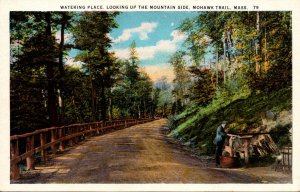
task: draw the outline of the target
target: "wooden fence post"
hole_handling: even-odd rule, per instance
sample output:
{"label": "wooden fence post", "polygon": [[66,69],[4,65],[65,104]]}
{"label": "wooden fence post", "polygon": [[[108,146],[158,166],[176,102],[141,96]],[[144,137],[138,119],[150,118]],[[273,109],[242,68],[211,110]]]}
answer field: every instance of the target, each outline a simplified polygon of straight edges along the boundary
{"label": "wooden fence post", "polygon": [[[72,129],[72,134],[76,134],[77,132],[77,126],[74,126],[70,129]],[[78,142],[76,142],[76,137],[72,137],[72,139],[71,139],[74,145]]]}
{"label": "wooden fence post", "polygon": [[79,130],[79,131],[82,133],[78,136],[81,141],[82,141],[86,138],[84,138],[85,134],[83,132],[85,131],[85,127],[84,126],[86,125],[84,125],[80,127]]}
{"label": "wooden fence post", "polygon": [[[75,132],[72,132],[76,134],[80,131],[80,128],[77,124],[75,127]],[[76,145],[79,141],[79,137],[81,136],[78,136],[74,137],[74,141]]]}
{"label": "wooden fence post", "polygon": [[[59,131],[58,135],[59,133],[59,138],[60,140],[63,136],[64,138],[63,128],[59,128],[58,132]],[[59,150],[61,153],[64,149],[63,141],[62,140],[59,144]]]}
{"label": "wooden fence post", "polygon": [[289,169],[291,172],[292,168],[292,156],[293,154],[292,147],[289,147],[289,161],[290,159],[289,164]]}
{"label": "wooden fence post", "polygon": [[104,134],[106,131],[106,127],[105,129],[106,125],[106,123],[103,119],[102,126],[103,127],[102,130],[103,130],[102,133]]}
{"label": "wooden fence post", "polygon": [[101,127],[100,123],[97,123],[96,126],[96,134],[99,135],[100,134],[99,129]]}
{"label": "wooden fence post", "polygon": [[[10,175],[11,179],[15,180],[16,179],[20,178],[18,164],[16,162],[12,162],[10,166]],[[10,149],[11,160],[12,159],[13,159],[18,156],[19,156],[19,153],[18,140],[14,141],[16,142],[11,142]]]}
{"label": "wooden fence post", "polygon": [[[72,127],[68,127],[68,135],[72,135],[72,134],[73,130],[72,132]],[[68,142],[71,147],[73,144],[73,138],[69,138],[69,141]]]}
{"label": "wooden fence post", "polygon": [[42,161],[45,161],[43,162],[47,161],[47,151],[44,147],[44,146],[46,143],[46,134],[44,133],[40,133],[40,145],[42,149],[41,150],[41,157]]}
{"label": "wooden fence post", "polygon": [[[51,143],[57,141],[55,139],[57,138],[55,136],[56,130],[52,129],[51,132]],[[56,145],[55,144],[51,144],[51,146],[52,154],[56,154]]]}
{"label": "wooden fence post", "polygon": [[[30,157],[29,155],[26,159],[26,165],[28,170],[30,170],[34,169],[34,152],[31,152]],[[31,136],[27,137],[26,140],[26,152],[28,152],[34,149],[34,136],[29,137]]]}
{"label": "wooden fence post", "polygon": [[[82,125],[81,124],[80,129],[81,132],[85,132],[87,130],[87,126],[86,125]],[[88,133],[83,133],[81,134],[82,140],[85,140],[87,136],[88,137],[89,137],[89,133],[87,132]]]}
{"label": "wooden fence post", "polygon": [[246,166],[248,166],[249,160],[249,150],[248,152],[249,142],[247,138],[245,141],[245,147],[246,145],[244,152],[245,158],[245,162]]}
{"label": "wooden fence post", "polygon": [[[72,127],[72,133],[74,134],[78,133],[78,126],[77,125],[74,127]],[[74,144],[78,143],[78,137],[80,136],[76,136],[72,138]]]}
{"label": "wooden fence post", "polygon": [[90,132],[90,136],[93,137],[95,135],[93,131],[93,125],[91,124],[89,125],[88,125]]}

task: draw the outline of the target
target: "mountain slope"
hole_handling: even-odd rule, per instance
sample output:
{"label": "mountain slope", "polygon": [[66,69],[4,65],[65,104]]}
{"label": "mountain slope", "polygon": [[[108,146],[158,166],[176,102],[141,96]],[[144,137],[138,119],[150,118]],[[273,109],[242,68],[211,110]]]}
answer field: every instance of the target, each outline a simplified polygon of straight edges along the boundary
{"label": "mountain slope", "polygon": [[[192,147],[197,149],[200,153],[211,154],[214,152],[214,147],[213,140],[216,128],[223,120],[227,120],[230,124],[227,131],[231,133],[241,133],[258,132],[257,128],[263,125],[267,125],[267,131],[277,132],[271,135],[277,144],[284,145],[290,142],[287,136],[288,132],[292,125],[291,119],[292,99],[292,88],[285,88],[280,90],[269,93],[264,93],[242,97],[238,99],[218,102],[214,102],[206,107],[192,107],[188,109],[181,114],[170,120],[171,135]],[[273,114],[271,123],[265,119],[267,114]]]}

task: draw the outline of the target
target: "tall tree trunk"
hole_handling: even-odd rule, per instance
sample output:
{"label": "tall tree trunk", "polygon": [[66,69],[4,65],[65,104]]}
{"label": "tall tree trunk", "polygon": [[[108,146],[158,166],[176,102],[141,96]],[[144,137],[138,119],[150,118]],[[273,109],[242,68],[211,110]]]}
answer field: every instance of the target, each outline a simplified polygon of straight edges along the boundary
{"label": "tall tree trunk", "polygon": [[143,114],[144,119],[146,116],[146,104],[144,96],[143,99],[143,109],[144,107]]}
{"label": "tall tree trunk", "polygon": [[[61,79],[64,75],[64,66],[63,62],[64,44],[64,35],[66,23],[66,14],[67,13],[63,12],[60,14],[62,15],[61,22],[61,39],[59,47],[59,65],[60,77]],[[60,79],[59,88],[60,86],[59,97],[59,111],[60,121],[64,119],[64,96],[64,92],[62,88],[63,87],[63,83]]]}
{"label": "tall tree trunk", "polygon": [[265,51],[264,55],[265,65],[265,69],[264,69],[266,73],[268,71],[270,67],[269,68],[268,54],[267,39],[267,30],[265,25],[264,36],[265,42],[264,43]]}
{"label": "tall tree trunk", "polygon": [[225,40],[225,44],[227,52],[226,54],[228,59],[228,62],[227,69],[229,65],[230,67],[231,65],[231,55],[229,49],[230,51],[230,44],[228,40],[227,39],[226,37]]}
{"label": "tall tree trunk", "polygon": [[153,117],[153,110],[154,106],[153,108],[154,102],[154,94],[155,93],[151,94],[150,108],[150,116]]}
{"label": "tall tree trunk", "polygon": [[[57,125],[57,100],[55,94],[54,72],[54,66],[55,62],[53,58],[51,61],[49,59],[46,63],[46,72],[48,83],[47,92],[48,90],[48,108],[49,118],[51,126],[53,126]],[[46,31],[46,37],[48,38],[49,46],[51,46],[51,48],[54,48],[52,37],[51,28],[51,16],[50,12],[46,12],[45,16],[46,24],[47,22]]]}
{"label": "tall tree trunk", "polygon": [[96,98],[97,100],[96,93],[95,84],[93,80],[93,75],[91,74],[91,70],[90,68],[90,73],[89,75],[90,79],[91,95],[91,109],[93,121],[96,121],[98,117],[97,113],[96,104],[97,103]]}
{"label": "tall tree trunk", "polygon": [[90,64],[88,64],[89,74],[90,87],[91,91],[90,89],[91,93],[90,91],[91,97],[91,107],[92,117],[92,121],[97,121],[98,119],[97,104],[96,87],[95,83],[93,79],[93,74],[92,69]]}
{"label": "tall tree trunk", "polygon": [[101,113],[101,118],[102,120],[106,120],[107,105],[106,100],[105,88],[104,83],[102,78],[101,86],[100,99],[101,97],[100,101]]}
{"label": "tall tree trunk", "polygon": [[[230,40],[230,47],[233,48],[234,48],[235,45],[234,42],[232,35],[232,33],[231,31],[229,36]],[[231,65],[231,61],[233,60],[234,62],[236,60],[236,56],[233,52],[233,54],[231,54],[231,58],[233,59],[230,59],[229,63],[230,61],[230,65]]]}
{"label": "tall tree trunk", "polygon": [[175,94],[175,115],[177,115],[178,109],[178,105],[177,94]]}
{"label": "tall tree trunk", "polygon": [[[252,69],[251,56],[251,52],[252,40],[249,40],[249,50],[246,50],[246,53],[248,53],[248,65],[251,66]],[[247,27],[248,25],[247,30],[247,35],[249,35],[251,30],[249,19],[250,20],[249,14],[250,16],[250,12],[248,12],[247,15]]]}
{"label": "tall tree trunk", "polygon": [[142,118],[141,117],[140,104],[139,105],[138,103],[138,118]]}
{"label": "tall tree trunk", "polygon": [[218,67],[219,60],[218,49],[218,44],[216,47],[217,52],[216,50],[216,87],[218,87],[218,78],[219,80]]}
{"label": "tall tree trunk", "polygon": [[259,77],[260,76],[261,68],[260,63],[259,59],[260,60],[259,52],[260,50],[259,51],[260,41],[259,43],[260,37],[260,19],[259,12],[257,12],[256,22],[256,26],[257,36],[255,42],[255,47],[256,63],[256,69],[255,67],[256,73]]}
{"label": "tall tree trunk", "polygon": [[113,108],[112,97],[111,90],[110,88],[109,95],[109,120],[113,120],[114,119],[113,114]]}
{"label": "tall tree trunk", "polygon": [[61,26],[61,39],[59,47],[59,68],[61,77],[64,76],[64,71],[63,60],[64,44],[64,35],[66,24],[66,13],[62,12],[61,15],[62,13]]}
{"label": "tall tree trunk", "polygon": [[223,76],[224,80],[224,85],[226,82],[226,35],[224,31],[224,39],[223,43],[224,55],[224,61],[223,68],[223,72],[224,78]]}

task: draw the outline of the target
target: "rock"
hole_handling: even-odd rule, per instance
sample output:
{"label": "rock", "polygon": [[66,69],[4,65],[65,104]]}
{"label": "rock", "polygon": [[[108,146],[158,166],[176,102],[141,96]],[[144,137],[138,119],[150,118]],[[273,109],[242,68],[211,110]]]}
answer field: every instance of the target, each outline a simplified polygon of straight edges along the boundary
{"label": "rock", "polygon": [[267,111],[266,114],[266,118],[272,120],[274,119],[275,115],[272,111]]}

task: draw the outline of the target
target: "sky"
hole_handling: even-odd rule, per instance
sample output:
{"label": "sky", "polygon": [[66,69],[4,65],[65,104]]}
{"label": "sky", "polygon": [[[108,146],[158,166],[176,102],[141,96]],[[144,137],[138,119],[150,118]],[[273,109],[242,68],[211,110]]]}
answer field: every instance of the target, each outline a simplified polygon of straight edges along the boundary
{"label": "sky", "polygon": [[198,12],[168,12],[164,11],[162,12],[124,12],[117,16],[116,20],[119,25],[119,27],[115,29],[109,34],[113,42],[111,50],[115,52],[117,57],[123,59],[127,59],[129,56],[129,48],[132,42],[135,41],[137,53],[140,60],[140,67],[144,68],[152,80],[156,80],[163,76],[165,76],[171,81],[174,77],[173,71],[168,61],[171,55],[175,52],[182,49],[182,44],[187,36],[177,29],[185,18],[191,18],[196,16]]}
{"label": "sky", "polygon": [[187,36],[177,30],[183,20],[187,18],[193,18],[199,13],[195,12],[170,12],[164,11],[162,12],[123,12],[116,17],[116,21],[119,25],[119,27],[112,30],[109,36],[113,42],[110,51],[114,51],[117,57],[121,59],[127,59],[129,56],[129,48],[132,42],[135,41],[137,53],[140,61],[139,65],[147,72],[150,78],[154,81],[165,75],[169,81],[172,81],[174,77],[173,71],[168,61],[171,55],[177,51],[182,49],[182,44]]}

